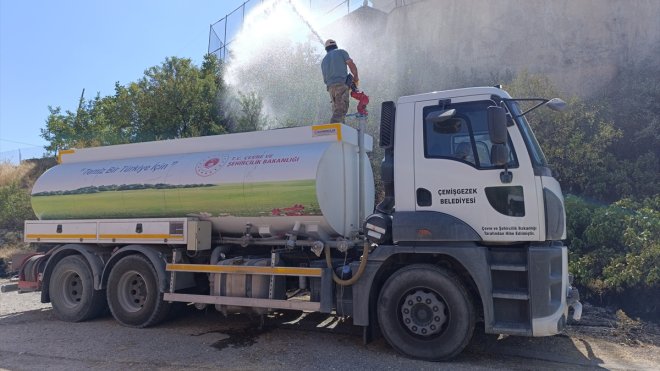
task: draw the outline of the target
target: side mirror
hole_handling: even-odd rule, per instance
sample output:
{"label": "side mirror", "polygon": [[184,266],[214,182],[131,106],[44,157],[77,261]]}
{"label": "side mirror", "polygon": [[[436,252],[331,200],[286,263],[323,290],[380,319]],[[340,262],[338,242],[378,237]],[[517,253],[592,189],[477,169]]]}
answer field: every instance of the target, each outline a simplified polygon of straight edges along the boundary
{"label": "side mirror", "polygon": [[505,144],[507,140],[507,117],[504,108],[497,106],[491,106],[487,108],[487,118],[489,131],[490,135],[490,139],[493,144]]}
{"label": "side mirror", "polygon": [[559,98],[554,98],[549,100],[542,98],[523,98],[519,99],[509,99],[512,101],[541,101],[539,103],[520,114],[516,115],[516,118],[524,116],[528,113],[542,106],[545,106],[555,111],[563,111],[569,106],[566,102]]}
{"label": "side mirror", "polygon": [[559,98],[552,98],[552,99],[548,101],[545,105],[549,108],[555,111],[559,111],[559,112],[563,111],[567,108],[568,104],[566,102]]}
{"label": "side mirror", "polygon": [[509,153],[508,147],[504,144],[493,144],[491,148],[491,161],[492,165],[499,166],[503,166],[508,163]]}

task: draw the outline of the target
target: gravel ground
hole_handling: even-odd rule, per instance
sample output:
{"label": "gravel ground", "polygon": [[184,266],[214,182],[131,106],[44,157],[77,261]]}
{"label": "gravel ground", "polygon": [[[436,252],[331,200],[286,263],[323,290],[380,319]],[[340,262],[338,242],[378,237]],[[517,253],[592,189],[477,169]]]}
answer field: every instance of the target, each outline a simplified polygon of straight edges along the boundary
{"label": "gravel ground", "polygon": [[19,370],[45,369],[54,370],[98,369],[103,370],[123,370],[130,367],[149,370],[191,369],[298,369],[302,370],[325,369],[346,370],[350,369],[381,370],[424,369],[443,370],[518,369],[525,370],[588,369],[599,367],[610,369],[659,369],[660,353],[656,345],[639,342],[632,345],[602,336],[593,336],[582,328],[575,332],[570,327],[566,334],[546,338],[498,337],[477,332],[468,348],[451,363],[433,363],[408,359],[399,355],[382,339],[363,346],[360,328],[332,316],[298,312],[278,313],[268,318],[261,329],[257,320],[246,315],[236,315],[226,318],[214,310],[186,310],[178,317],[153,328],[143,329],[126,328],[116,323],[110,316],[82,323],[65,323],[56,319],[50,305],[39,303],[39,293],[25,293],[0,293],[0,369]]}

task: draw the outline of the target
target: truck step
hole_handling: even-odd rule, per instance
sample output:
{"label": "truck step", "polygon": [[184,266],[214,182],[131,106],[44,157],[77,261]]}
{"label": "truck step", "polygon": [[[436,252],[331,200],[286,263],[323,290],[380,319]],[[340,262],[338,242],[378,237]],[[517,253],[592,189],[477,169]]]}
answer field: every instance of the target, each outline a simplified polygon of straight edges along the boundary
{"label": "truck step", "polygon": [[494,333],[503,334],[522,336],[529,336],[533,334],[530,327],[524,324],[512,322],[496,322],[493,326],[492,330]]}
{"label": "truck step", "polygon": [[505,299],[520,300],[529,300],[529,295],[526,293],[522,291],[506,290],[493,290],[492,294],[493,298]]}
{"label": "truck step", "polygon": [[522,264],[492,264],[491,266],[491,270],[500,271],[511,271],[522,272],[527,271],[527,266]]}

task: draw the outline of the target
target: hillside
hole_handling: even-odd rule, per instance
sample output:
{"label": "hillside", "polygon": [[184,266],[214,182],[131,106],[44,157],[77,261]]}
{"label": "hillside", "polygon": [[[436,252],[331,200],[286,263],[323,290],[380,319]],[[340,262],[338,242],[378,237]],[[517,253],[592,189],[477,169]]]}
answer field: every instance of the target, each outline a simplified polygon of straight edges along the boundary
{"label": "hillside", "polygon": [[54,166],[56,162],[53,158],[25,160],[19,166],[8,163],[0,163],[0,277],[4,277],[7,258],[15,253],[28,248],[22,241],[23,221],[34,217],[30,204],[29,196],[32,186],[37,178],[50,167]]}

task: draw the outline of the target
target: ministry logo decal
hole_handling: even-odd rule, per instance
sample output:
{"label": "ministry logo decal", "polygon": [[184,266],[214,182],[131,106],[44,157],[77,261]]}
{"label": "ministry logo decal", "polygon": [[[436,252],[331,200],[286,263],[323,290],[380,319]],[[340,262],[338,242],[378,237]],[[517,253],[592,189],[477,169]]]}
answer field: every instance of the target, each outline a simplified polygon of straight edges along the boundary
{"label": "ministry logo decal", "polygon": [[210,156],[199,162],[195,166],[195,171],[199,176],[206,177],[210,176],[218,172],[222,166],[226,162],[218,156]]}

